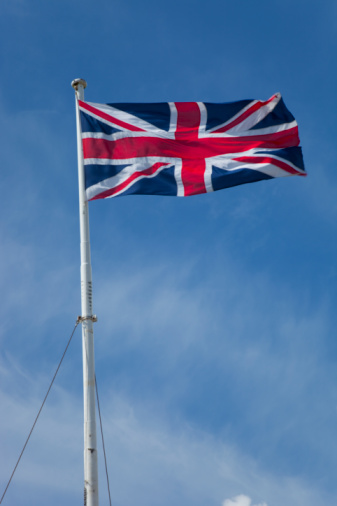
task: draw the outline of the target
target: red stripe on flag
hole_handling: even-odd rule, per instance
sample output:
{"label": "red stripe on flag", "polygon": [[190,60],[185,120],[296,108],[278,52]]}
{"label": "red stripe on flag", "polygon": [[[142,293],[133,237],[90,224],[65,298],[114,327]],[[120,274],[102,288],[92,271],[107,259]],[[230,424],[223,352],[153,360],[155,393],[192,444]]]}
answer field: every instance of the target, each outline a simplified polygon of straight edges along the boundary
{"label": "red stripe on flag", "polygon": [[276,166],[289,173],[295,175],[301,175],[306,176],[306,173],[302,172],[287,164],[287,163],[272,157],[264,156],[243,156],[241,157],[236,157],[232,159],[236,161],[240,161],[245,163],[260,164],[262,163]]}
{"label": "red stripe on flag", "polygon": [[[199,155],[196,150],[196,146],[200,146],[200,140],[198,139],[201,116],[200,108],[197,102],[176,102],[177,116],[177,123],[175,137],[179,145],[185,147],[181,157],[182,161],[181,178],[184,188],[184,195],[189,196],[206,192],[204,177],[205,173],[205,157],[203,154]],[[191,149],[191,153],[187,152]]]}
{"label": "red stripe on flag", "polygon": [[237,118],[228,124],[222,127],[217,130],[213,130],[212,133],[221,133],[225,132],[234,127],[243,121],[248,117],[261,108],[269,103],[275,99],[276,95],[275,95],[266,101],[259,101],[249,108],[244,112]]}
{"label": "red stripe on flag", "polygon": [[184,160],[203,160],[212,157],[233,153],[233,155],[242,153],[248,150],[260,148],[273,149],[285,148],[299,145],[298,128],[294,128],[275,133],[263,135],[251,136],[208,137],[194,140],[185,139],[180,141],[155,137],[133,136],[111,141],[106,139],[84,138],[83,143],[84,159],[115,159],[119,160],[130,159],[141,157],[157,157],[176,158]]}
{"label": "red stripe on flag", "polygon": [[204,180],[206,164],[205,165],[205,160],[183,160],[182,166],[181,177],[184,187],[184,196],[190,196],[207,192],[205,185],[205,180]]}
{"label": "red stripe on flag", "polygon": [[114,125],[130,131],[141,132],[147,131],[128,123],[122,121],[92,106],[85,102],[79,101],[79,104],[80,108],[85,110],[92,114],[94,114]]}
{"label": "red stripe on flag", "polygon": [[199,126],[200,126],[201,116],[200,109],[198,103],[194,102],[176,102],[175,104],[177,111],[177,123],[175,137],[177,140],[188,139],[193,140],[198,138]]}
{"label": "red stripe on flag", "polygon": [[137,171],[132,174],[129,178],[122,183],[110,189],[105,191],[90,199],[90,201],[100,199],[106,198],[114,195],[120,192],[128,187],[134,181],[141,176],[150,176],[156,173],[158,169],[164,166],[171,165],[166,163],[155,163],[154,165],[147,169],[143,171]]}

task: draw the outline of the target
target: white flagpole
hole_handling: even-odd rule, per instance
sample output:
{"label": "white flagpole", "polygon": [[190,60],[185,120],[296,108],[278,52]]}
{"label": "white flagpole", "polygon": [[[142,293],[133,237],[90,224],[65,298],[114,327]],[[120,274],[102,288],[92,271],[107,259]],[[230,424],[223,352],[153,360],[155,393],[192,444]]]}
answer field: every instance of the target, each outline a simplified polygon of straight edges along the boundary
{"label": "white flagpole", "polygon": [[75,90],[76,108],[77,142],[78,164],[79,198],[81,265],[81,301],[82,315],[79,319],[82,324],[83,381],[84,407],[84,506],[98,506],[98,476],[96,430],[95,391],[94,337],[93,332],[93,322],[97,320],[92,311],[92,277],[90,248],[89,225],[88,203],[86,199],[85,190],[84,168],[80,118],[78,100],[84,100],[84,90],[87,84],[84,79],[75,79],[71,84]]}

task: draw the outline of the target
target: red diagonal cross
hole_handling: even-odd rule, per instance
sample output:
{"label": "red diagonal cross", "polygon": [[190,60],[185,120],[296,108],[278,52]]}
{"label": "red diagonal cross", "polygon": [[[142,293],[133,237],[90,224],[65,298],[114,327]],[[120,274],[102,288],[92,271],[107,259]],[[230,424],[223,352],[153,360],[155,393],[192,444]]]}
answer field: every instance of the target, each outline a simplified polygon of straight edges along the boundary
{"label": "red diagonal cross", "polygon": [[137,136],[137,132],[146,132],[146,130],[117,119],[81,101],[81,106],[118,126],[126,128],[130,134],[126,137],[114,140],[91,138],[83,138],[84,159],[111,159],[122,160],[134,158],[155,157],[180,159],[182,164],[181,177],[184,187],[184,195],[187,196],[206,192],[205,179],[206,159],[227,154],[242,153],[250,149],[257,148],[278,149],[293,146],[299,144],[297,127],[271,134],[246,136],[216,136],[215,130],[206,137],[199,137],[199,131],[201,116],[199,105],[195,102],[176,102],[177,116],[175,139],[158,137],[151,133],[147,136]]}

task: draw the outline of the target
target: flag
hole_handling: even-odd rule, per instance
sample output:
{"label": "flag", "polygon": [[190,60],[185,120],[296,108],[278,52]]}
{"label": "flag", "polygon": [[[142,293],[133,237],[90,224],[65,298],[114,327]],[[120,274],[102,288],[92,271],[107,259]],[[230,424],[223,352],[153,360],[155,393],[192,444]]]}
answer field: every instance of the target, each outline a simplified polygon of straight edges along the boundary
{"label": "flag", "polygon": [[79,101],[85,174],[86,198],[92,200],[134,194],[146,194],[186,196],[210,192],[250,182],[292,175],[306,175],[303,162],[302,151],[299,145],[298,126],[293,116],[286,107],[279,92],[266,101],[246,100],[230,103],[180,102],[158,103],[131,103],[99,104]]}

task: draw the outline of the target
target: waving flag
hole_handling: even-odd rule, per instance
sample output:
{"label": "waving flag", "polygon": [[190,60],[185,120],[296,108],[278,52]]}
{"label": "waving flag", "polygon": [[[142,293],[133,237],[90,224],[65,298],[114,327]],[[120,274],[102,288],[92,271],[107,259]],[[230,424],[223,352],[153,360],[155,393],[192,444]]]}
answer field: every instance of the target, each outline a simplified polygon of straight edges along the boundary
{"label": "waving flag", "polygon": [[86,197],[90,200],[133,194],[146,194],[187,196],[204,193],[255,181],[293,175],[306,175],[299,140],[297,123],[286,107],[280,94],[276,94],[266,101],[250,100],[228,103],[180,102],[138,104],[97,104],[80,101],[82,136],[85,171]]}

